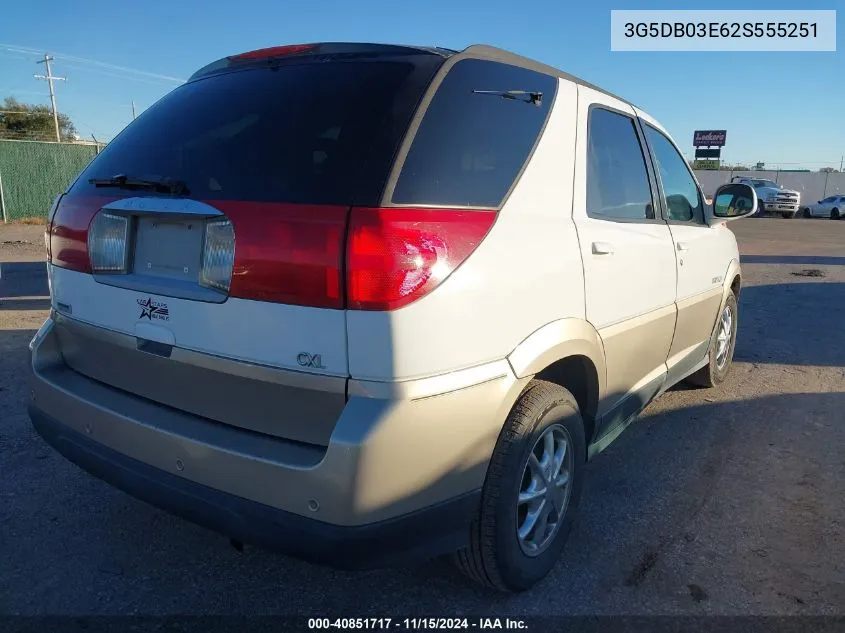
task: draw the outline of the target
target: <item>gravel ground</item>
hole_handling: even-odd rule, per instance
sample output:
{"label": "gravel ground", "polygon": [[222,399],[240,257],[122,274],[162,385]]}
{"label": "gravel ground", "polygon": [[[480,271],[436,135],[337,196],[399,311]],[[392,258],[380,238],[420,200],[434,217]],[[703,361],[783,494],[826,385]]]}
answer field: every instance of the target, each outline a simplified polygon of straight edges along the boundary
{"label": "gravel ground", "polygon": [[504,597],[473,587],[442,560],[418,568],[345,574],[252,548],[238,554],[225,539],[139,502],[89,476],[59,456],[36,436],[25,414],[27,343],[46,314],[46,282],[37,261],[41,259],[41,227],[0,227],[0,260],[19,265],[3,264],[0,297],[0,614],[207,614],[386,615],[404,613],[436,615],[661,614],[701,615],[845,614],[845,429],[842,412],[845,406],[845,222],[755,219],[732,223],[743,253],[744,284],[736,360],[728,382],[717,390],[674,389],[659,399],[609,448],[589,464],[585,498],[563,559],[543,584],[524,594]]}

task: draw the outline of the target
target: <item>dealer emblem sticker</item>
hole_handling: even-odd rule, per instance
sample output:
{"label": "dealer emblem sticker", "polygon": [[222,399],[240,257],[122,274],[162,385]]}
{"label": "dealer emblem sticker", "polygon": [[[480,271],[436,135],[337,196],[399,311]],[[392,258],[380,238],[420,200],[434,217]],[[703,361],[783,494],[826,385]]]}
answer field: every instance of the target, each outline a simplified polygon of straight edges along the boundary
{"label": "dealer emblem sticker", "polygon": [[169,321],[169,310],[166,303],[155,301],[148,297],[147,299],[138,299],[137,302],[141,309],[139,319],[146,318],[150,320],[156,320]]}

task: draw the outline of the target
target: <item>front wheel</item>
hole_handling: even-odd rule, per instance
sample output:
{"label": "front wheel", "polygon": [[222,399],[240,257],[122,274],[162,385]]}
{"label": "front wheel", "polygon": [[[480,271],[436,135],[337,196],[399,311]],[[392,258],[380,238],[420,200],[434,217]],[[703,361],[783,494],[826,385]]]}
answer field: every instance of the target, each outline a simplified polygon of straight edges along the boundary
{"label": "front wheel", "polygon": [[812,217],[812,216],[811,212],[809,208],[805,208],[803,211],[803,217],[808,219]]}
{"label": "front wheel", "polygon": [[736,341],[738,321],[738,307],[734,292],[730,291],[720,314],[716,329],[716,337],[712,340],[708,355],[708,363],[698,371],[688,377],[687,381],[692,384],[703,387],[714,387],[724,382],[729,372],[732,362]]}
{"label": "front wheel", "polygon": [[840,212],[838,208],[833,208],[835,209],[832,209],[830,214],[830,218],[834,220],[838,220],[840,217]]}
{"label": "front wheel", "polygon": [[533,380],[512,409],[497,442],[489,467],[483,490],[480,510],[470,529],[470,545],[455,555],[456,564],[470,578],[489,587],[508,592],[525,591],[546,576],[558,560],[568,537],[582,492],[586,452],[584,425],[576,400],[568,390],[552,382]]}
{"label": "front wheel", "polygon": [[756,214],[757,217],[764,217],[766,216],[766,212],[765,205],[763,202],[758,200],[758,210]]}

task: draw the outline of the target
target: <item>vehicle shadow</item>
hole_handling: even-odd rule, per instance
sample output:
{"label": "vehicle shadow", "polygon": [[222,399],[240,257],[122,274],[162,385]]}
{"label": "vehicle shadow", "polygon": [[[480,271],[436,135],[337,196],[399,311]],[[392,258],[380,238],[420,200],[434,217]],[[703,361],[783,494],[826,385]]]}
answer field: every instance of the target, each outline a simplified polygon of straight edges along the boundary
{"label": "vehicle shadow", "polygon": [[734,358],[739,361],[818,366],[845,366],[845,345],[843,341],[842,315],[845,311],[845,283],[833,282],[801,282],[743,287],[740,296],[739,330]]}
{"label": "vehicle shadow", "polygon": [[782,264],[805,265],[845,265],[845,257],[832,256],[792,255],[741,255],[740,260],[741,264]]}
{"label": "vehicle shadow", "polygon": [[38,310],[50,308],[49,290],[45,262],[2,262],[0,266],[0,310]]}

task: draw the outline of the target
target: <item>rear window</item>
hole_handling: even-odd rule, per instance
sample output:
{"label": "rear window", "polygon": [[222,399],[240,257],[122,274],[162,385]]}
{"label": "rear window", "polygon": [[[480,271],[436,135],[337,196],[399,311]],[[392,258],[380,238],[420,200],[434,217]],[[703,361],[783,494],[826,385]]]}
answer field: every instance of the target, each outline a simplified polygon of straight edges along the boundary
{"label": "rear window", "polygon": [[192,198],[319,204],[350,204],[357,194],[364,197],[363,203],[378,201],[395,149],[435,68],[422,69],[406,58],[402,61],[368,61],[296,64],[236,71],[194,81],[174,90],[136,120],[107,147],[78,180],[75,189],[91,189],[88,178],[107,178],[120,173],[139,178],[168,177],[184,181]]}
{"label": "rear window", "polygon": [[[425,113],[398,178],[392,197],[393,204],[494,208],[499,207],[521,170],[534,146],[546,120],[555,95],[557,81],[554,77],[522,68],[485,60],[468,59],[459,62],[449,71]],[[539,105],[532,104],[530,93],[542,93]]]}

